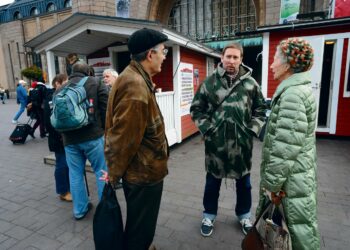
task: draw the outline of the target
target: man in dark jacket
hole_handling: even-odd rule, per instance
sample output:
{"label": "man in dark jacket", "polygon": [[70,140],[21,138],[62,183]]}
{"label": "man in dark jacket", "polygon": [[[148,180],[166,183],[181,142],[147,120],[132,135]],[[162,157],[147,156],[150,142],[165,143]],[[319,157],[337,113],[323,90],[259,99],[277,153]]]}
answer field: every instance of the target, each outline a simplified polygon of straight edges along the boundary
{"label": "man in dark jacket", "polygon": [[37,128],[38,127],[39,127],[40,133],[40,137],[43,138],[46,136],[46,131],[44,123],[44,103],[43,105],[44,98],[46,94],[46,89],[47,89],[44,83],[36,81],[32,83],[32,87],[29,92],[27,109],[28,108],[30,108],[31,115],[30,115],[32,119],[36,119],[36,121],[32,129],[31,134],[34,138],[34,133]]}
{"label": "man in dark jacket", "polygon": [[128,66],[118,77],[109,94],[105,134],[106,138],[105,147],[105,154],[109,172],[109,179],[112,184],[116,184],[120,178],[123,178],[123,187],[127,205],[127,219],[125,229],[125,249],[150,249],[154,236],[161,198],[164,178],[167,174],[168,146],[163,118],[156,102],[153,83],[151,77],[160,72],[162,63],[165,59],[167,51],[163,43],[168,40],[167,36],[157,31],[148,29],[142,29],[132,34],[128,43],[128,47],[133,59]]}
{"label": "man in dark jacket", "polygon": [[[105,85],[102,83],[98,83],[94,77],[88,77],[84,87],[86,91],[87,98],[93,105],[92,122],[81,128],[64,132],[62,133],[65,149],[67,162],[69,167],[70,185],[73,202],[73,214],[76,220],[83,219],[90,210],[92,206],[89,200],[84,181],[84,175],[86,160],[88,159],[94,171],[96,178],[99,199],[101,199],[104,183],[104,182],[98,179],[102,176],[102,170],[107,170],[104,155],[104,141],[103,137],[105,124],[106,104],[107,106],[108,94]],[[72,72],[69,78],[68,84],[77,84],[83,77],[88,76],[89,70],[89,66],[83,62],[78,62],[73,65]]]}

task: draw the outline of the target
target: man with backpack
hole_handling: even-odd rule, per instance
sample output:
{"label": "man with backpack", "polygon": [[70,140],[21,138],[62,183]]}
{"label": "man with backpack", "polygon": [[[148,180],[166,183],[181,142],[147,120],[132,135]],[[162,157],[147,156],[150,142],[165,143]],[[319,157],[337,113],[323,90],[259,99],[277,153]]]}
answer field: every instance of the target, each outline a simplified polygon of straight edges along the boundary
{"label": "man with backpack", "polygon": [[[108,97],[107,89],[104,84],[97,82],[94,77],[89,77],[89,66],[83,62],[76,62],[72,68],[72,73],[67,84],[54,94],[53,101],[53,111],[51,117],[51,123],[55,129],[62,133],[63,141],[66,154],[66,159],[69,167],[70,187],[73,200],[73,215],[76,220],[80,220],[84,218],[92,208],[84,180],[84,176],[86,160],[88,159],[96,176],[98,196],[101,200],[104,182],[98,179],[102,176],[102,170],[107,170],[104,154],[104,141],[103,137],[104,133],[106,109]],[[67,127],[63,124],[58,127],[59,123],[62,119],[66,119],[64,123],[72,126]],[[68,104],[63,100],[69,98],[71,106],[64,107]],[[74,113],[69,113],[70,107],[74,107],[76,112]],[[85,104],[87,101],[90,106]],[[77,119],[80,122],[76,123]],[[88,115],[86,111],[88,108]]]}

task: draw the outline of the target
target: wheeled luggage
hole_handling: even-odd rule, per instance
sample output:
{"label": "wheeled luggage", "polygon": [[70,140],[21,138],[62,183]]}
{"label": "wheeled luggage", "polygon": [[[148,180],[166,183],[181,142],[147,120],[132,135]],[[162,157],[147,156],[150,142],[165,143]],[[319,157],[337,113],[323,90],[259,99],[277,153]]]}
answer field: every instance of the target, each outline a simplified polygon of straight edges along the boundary
{"label": "wheeled luggage", "polygon": [[9,138],[13,143],[14,144],[24,144],[28,136],[31,132],[32,129],[31,124],[33,120],[31,119],[29,119],[27,124],[17,124],[16,127],[12,133]]}

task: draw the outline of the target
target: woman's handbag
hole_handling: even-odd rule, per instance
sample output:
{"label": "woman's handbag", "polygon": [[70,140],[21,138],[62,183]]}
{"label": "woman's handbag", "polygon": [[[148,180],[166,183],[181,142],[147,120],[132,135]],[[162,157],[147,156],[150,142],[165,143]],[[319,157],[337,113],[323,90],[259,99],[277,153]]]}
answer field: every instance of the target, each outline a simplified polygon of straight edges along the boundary
{"label": "woman's handbag", "polygon": [[[258,217],[254,223],[252,228],[245,237],[242,242],[242,249],[245,250],[292,250],[291,239],[288,228],[286,224],[282,205],[279,205],[276,211],[276,205],[269,201],[266,207]],[[281,223],[276,224],[274,220],[278,219]]]}
{"label": "woman's handbag", "polygon": [[116,250],[123,249],[123,224],[121,210],[116,196],[115,191],[109,182],[105,184],[102,198],[97,207],[94,215],[93,222],[93,232],[95,247],[96,250],[107,250],[111,249]]}

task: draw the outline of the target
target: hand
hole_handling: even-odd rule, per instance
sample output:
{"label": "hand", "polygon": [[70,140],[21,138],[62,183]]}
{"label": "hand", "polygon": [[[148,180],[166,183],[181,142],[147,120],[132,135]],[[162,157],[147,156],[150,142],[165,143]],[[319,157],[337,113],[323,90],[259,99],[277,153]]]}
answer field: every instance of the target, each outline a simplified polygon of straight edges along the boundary
{"label": "hand", "polygon": [[284,191],[281,191],[277,193],[273,192],[271,192],[271,202],[277,206],[281,204],[282,198],[284,198],[286,195]]}
{"label": "hand", "polygon": [[102,175],[103,176],[98,179],[104,181],[107,183],[108,183],[110,179],[109,178],[108,172],[107,172],[103,170],[101,170],[102,174]]}

